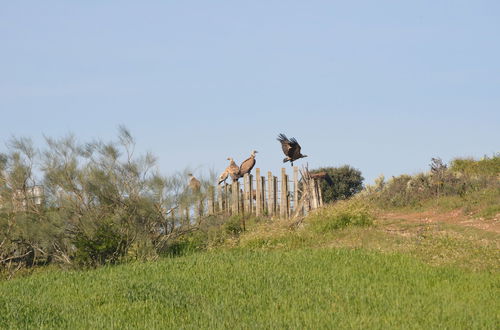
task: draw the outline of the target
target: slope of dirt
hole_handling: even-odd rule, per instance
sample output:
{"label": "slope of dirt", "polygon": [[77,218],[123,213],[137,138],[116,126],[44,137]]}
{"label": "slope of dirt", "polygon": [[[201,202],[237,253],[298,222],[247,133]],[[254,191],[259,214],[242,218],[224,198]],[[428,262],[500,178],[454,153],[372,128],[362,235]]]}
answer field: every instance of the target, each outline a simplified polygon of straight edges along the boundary
{"label": "slope of dirt", "polygon": [[457,210],[446,212],[440,212],[432,210],[421,212],[392,212],[381,214],[379,219],[386,220],[390,220],[403,219],[410,222],[425,224],[434,223],[446,223],[461,226],[470,227],[500,234],[500,214],[498,214],[492,219],[477,218],[469,215],[464,214],[461,210]]}

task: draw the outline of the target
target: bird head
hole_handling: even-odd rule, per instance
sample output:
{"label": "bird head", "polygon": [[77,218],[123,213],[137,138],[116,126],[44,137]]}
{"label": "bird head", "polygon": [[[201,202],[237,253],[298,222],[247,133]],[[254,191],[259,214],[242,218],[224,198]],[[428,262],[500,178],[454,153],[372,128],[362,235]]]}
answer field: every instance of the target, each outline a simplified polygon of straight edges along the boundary
{"label": "bird head", "polygon": [[227,160],[232,161],[234,159],[232,157],[228,157]]}
{"label": "bird head", "polygon": [[259,152],[255,150],[253,150],[251,154],[251,155],[255,157],[255,154]]}

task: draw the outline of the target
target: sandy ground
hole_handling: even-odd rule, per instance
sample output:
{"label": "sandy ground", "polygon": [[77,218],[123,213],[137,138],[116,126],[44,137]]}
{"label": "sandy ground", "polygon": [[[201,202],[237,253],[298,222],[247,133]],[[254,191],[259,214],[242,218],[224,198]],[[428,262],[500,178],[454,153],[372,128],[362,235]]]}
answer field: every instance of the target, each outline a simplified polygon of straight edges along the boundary
{"label": "sandy ground", "polygon": [[462,211],[457,210],[449,212],[444,212],[430,211],[409,213],[405,212],[384,213],[380,218],[389,220],[398,219],[404,219],[412,222],[423,223],[447,223],[464,226],[472,227],[491,232],[500,233],[500,214],[498,214],[492,219],[486,219],[473,217],[462,213]]}

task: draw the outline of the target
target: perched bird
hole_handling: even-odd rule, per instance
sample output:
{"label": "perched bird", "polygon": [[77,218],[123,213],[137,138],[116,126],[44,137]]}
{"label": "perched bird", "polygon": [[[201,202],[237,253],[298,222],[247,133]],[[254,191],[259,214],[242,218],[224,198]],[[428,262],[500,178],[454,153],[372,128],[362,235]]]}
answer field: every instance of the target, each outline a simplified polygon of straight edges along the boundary
{"label": "perched bird", "polygon": [[255,165],[256,164],[255,155],[259,151],[253,150],[249,158],[242,162],[239,169],[239,176],[242,177],[247,173],[250,173],[253,168]]}
{"label": "perched bird", "polygon": [[189,182],[188,184],[190,188],[193,192],[199,192],[201,187],[201,182],[197,179],[194,177],[192,173],[189,173]]}
{"label": "perched bird", "polygon": [[293,161],[294,161],[301,158],[307,157],[307,155],[302,155],[301,152],[301,147],[295,138],[288,139],[285,135],[281,133],[278,137],[277,140],[281,143],[283,152],[287,157],[283,159],[284,164],[287,160],[291,162],[291,166],[293,166]]}
{"label": "perched bird", "polygon": [[228,157],[228,160],[230,160],[230,163],[227,169],[229,174],[231,177],[233,181],[233,182],[238,180],[240,176],[240,170],[238,166],[231,157]]}
{"label": "perched bird", "polygon": [[229,157],[226,159],[231,161],[229,165],[219,177],[219,179],[218,184],[222,184],[221,183],[226,181],[229,175],[232,178],[233,182],[237,180],[240,176],[239,175],[239,168],[231,157]]}
{"label": "perched bird", "polygon": [[219,186],[222,182],[226,183],[225,182],[227,179],[229,175],[229,173],[228,168],[226,168],[223,173],[219,176],[218,182]]}

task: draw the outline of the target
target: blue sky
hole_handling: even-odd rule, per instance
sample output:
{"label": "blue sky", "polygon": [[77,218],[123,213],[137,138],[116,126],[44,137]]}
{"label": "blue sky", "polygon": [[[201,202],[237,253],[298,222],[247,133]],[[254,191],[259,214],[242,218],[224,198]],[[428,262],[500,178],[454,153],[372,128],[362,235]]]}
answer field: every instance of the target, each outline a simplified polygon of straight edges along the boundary
{"label": "blue sky", "polygon": [[59,137],[73,132],[81,142],[95,138],[114,139],[119,125],[127,126],[136,138],[138,151],[150,151],[158,156],[160,170],[167,175],[190,166],[200,175],[211,169],[223,171],[230,155],[240,162],[254,149],[258,150],[257,166],[278,173],[283,157],[276,137],[280,132],[296,137],[309,157],[297,164],[309,163],[309,167],[350,165],[360,169],[369,183],[380,174],[389,176],[426,170],[432,156],[448,161],[457,156],[479,157],[500,151],[500,1],[427,1],[39,1],[3,1],[0,5],[0,151],[5,150],[5,142],[12,136],[28,136],[41,145],[44,135]]}

